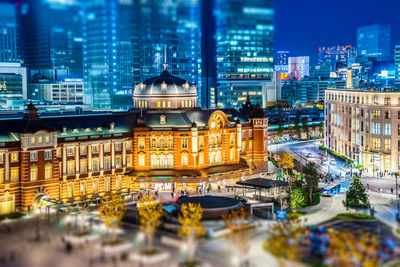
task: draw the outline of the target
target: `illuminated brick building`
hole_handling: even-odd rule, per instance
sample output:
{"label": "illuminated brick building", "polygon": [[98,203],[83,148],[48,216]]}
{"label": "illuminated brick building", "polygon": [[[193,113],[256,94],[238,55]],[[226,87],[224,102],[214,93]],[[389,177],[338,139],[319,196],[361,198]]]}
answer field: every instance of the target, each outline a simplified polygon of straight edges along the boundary
{"label": "illuminated brick building", "polygon": [[[134,98],[135,108],[123,113],[101,114],[78,114],[58,116],[38,115],[36,108],[31,104],[23,118],[10,118],[1,120],[0,145],[0,214],[19,210],[35,209],[40,205],[69,203],[81,200],[86,201],[100,198],[111,191],[125,193],[144,188],[156,188],[160,190],[166,190],[186,188],[192,189],[201,183],[216,182],[226,179],[239,178],[243,175],[266,171],[268,138],[267,119],[255,112],[246,112],[251,116],[245,116],[234,109],[214,110],[204,110],[197,107],[196,99],[192,99],[190,88],[195,87],[187,82],[172,76],[165,70],[162,75],[143,82],[146,86],[145,91],[140,84],[135,90]],[[172,91],[177,92],[174,97],[170,96]],[[139,89],[140,96],[136,98]]]}

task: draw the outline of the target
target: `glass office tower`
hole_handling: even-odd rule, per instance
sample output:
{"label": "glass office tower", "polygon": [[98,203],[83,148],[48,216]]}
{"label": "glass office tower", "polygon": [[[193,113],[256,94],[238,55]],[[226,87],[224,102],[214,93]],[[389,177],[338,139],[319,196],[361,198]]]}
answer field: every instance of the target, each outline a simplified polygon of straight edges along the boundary
{"label": "glass office tower", "polygon": [[26,0],[23,4],[19,5],[19,17],[21,28],[22,57],[25,62],[25,66],[31,69],[62,69],[67,71],[70,77],[82,77],[82,34],[81,17],[80,13],[81,5],[80,1],[46,1]]}
{"label": "glass office tower", "polygon": [[384,60],[391,56],[391,26],[387,24],[376,24],[374,25],[365,26],[357,28],[357,43],[358,55],[361,56],[375,57],[379,60],[382,59]]}
{"label": "glass office tower", "polygon": [[[119,108],[126,109],[132,107],[132,95],[135,84],[151,77],[157,76],[162,72],[165,56],[163,51],[167,52],[166,58],[169,72],[193,83],[199,83],[199,75],[201,62],[200,55],[200,16],[198,0],[179,0],[175,1],[159,0],[125,1],[102,1],[96,0],[88,4],[84,16],[84,78],[88,102],[97,108]],[[198,84],[198,90],[202,87]]]}
{"label": "glass office tower", "polygon": [[17,16],[15,6],[11,3],[0,3],[0,62],[19,62],[19,51],[17,42],[18,38],[18,31]]}
{"label": "glass office tower", "polygon": [[[218,107],[240,107],[248,95],[262,96],[255,98],[257,104],[261,104],[266,97],[262,95],[262,88],[261,84],[273,78],[274,65],[273,60],[274,56],[273,49],[273,44],[274,28],[273,24],[274,12],[272,0],[267,0],[263,1],[253,0],[244,1],[240,0],[216,0],[215,5],[216,27],[216,39],[217,77],[218,81],[217,96]],[[249,81],[248,90],[243,90],[244,81]],[[235,81],[241,83],[240,90],[235,90]],[[258,86],[253,82],[258,80],[261,85]]]}

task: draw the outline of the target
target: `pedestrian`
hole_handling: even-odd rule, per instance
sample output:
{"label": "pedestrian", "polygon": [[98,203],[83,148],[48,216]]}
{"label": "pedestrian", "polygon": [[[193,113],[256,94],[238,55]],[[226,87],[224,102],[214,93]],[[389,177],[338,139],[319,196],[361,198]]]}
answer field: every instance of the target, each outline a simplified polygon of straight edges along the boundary
{"label": "pedestrian", "polygon": [[393,194],[393,188],[391,188],[391,194]]}

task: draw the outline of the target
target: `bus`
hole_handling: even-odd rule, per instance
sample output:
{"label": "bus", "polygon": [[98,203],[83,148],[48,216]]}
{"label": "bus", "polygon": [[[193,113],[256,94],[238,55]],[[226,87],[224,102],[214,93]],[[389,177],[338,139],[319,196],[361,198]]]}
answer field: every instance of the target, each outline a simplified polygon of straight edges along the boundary
{"label": "bus", "polygon": [[333,196],[339,192],[340,192],[341,184],[339,183],[332,183],[322,188],[321,196],[326,196],[328,197]]}

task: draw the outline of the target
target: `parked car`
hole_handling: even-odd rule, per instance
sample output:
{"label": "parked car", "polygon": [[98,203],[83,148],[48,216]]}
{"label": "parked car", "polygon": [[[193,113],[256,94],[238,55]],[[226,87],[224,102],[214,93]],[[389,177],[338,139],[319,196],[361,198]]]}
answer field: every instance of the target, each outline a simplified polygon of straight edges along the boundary
{"label": "parked car", "polygon": [[235,199],[243,203],[246,203],[248,200],[246,197],[237,195],[233,197],[235,198],[233,199]]}

